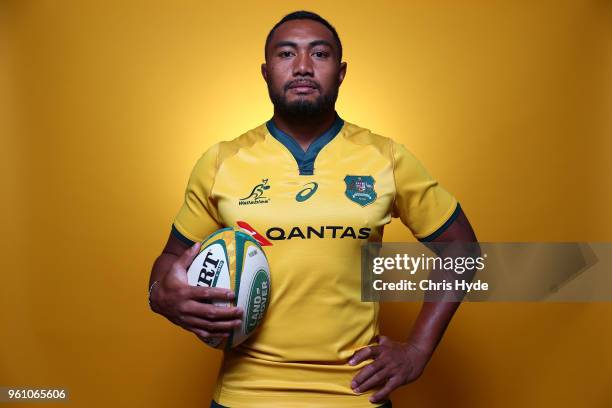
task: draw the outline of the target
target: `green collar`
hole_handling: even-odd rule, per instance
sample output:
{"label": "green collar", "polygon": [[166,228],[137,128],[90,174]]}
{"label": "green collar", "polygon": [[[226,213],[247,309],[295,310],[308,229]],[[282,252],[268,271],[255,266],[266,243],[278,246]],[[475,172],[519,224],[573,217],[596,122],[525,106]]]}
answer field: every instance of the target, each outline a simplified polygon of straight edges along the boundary
{"label": "green collar", "polygon": [[266,124],[268,130],[272,136],[286,147],[292,154],[298,165],[300,175],[314,175],[314,163],[317,156],[321,149],[327,145],[340,131],[344,125],[344,121],[336,114],[335,120],[331,127],[311,143],[305,152],[294,138],[289,135],[278,128],[271,119]]}

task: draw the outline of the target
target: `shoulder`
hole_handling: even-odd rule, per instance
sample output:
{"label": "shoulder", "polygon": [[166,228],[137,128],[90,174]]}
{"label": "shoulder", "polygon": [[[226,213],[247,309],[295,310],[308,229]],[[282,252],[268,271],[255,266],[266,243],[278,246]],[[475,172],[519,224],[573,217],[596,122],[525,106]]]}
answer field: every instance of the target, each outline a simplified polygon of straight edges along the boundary
{"label": "shoulder", "polygon": [[254,128],[231,140],[219,142],[217,145],[219,163],[236,154],[243,149],[248,149],[264,141],[266,137],[266,128],[265,123]]}
{"label": "shoulder", "polygon": [[266,131],[265,124],[262,124],[229,141],[220,141],[211,146],[202,154],[195,167],[204,167],[208,168],[212,167],[216,169],[226,160],[237,154],[242,149],[248,149],[265,140]]}
{"label": "shoulder", "polygon": [[345,121],[345,139],[351,143],[362,146],[370,146],[387,159],[388,159],[394,170],[408,170],[413,171],[416,169],[421,172],[422,164],[410,150],[404,145],[391,138],[373,132],[369,129]]}
{"label": "shoulder", "polygon": [[367,128],[345,121],[345,128],[343,129],[344,137],[347,141],[356,145],[365,146],[369,146],[373,148],[383,155],[391,160],[393,160],[394,155],[397,155],[398,150],[403,146],[399,144],[391,138],[376,133]]}

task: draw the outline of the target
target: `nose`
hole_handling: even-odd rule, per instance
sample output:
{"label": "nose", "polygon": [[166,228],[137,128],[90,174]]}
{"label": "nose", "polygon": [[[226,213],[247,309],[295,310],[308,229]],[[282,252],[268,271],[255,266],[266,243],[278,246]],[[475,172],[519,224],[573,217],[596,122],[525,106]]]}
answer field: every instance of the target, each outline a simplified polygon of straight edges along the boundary
{"label": "nose", "polygon": [[300,52],[294,60],[293,75],[296,76],[310,76],[312,77],[314,73],[313,68],[312,60],[308,52]]}

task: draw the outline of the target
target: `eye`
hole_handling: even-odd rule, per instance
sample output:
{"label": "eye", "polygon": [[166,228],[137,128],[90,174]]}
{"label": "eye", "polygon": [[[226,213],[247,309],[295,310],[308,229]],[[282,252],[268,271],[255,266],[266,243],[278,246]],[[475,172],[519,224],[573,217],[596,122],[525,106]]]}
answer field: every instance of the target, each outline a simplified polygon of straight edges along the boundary
{"label": "eye", "polygon": [[329,53],[324,51],[317,51],[313,53],[314,56],[318,58],[325,58],[329,57]]}
{"label": "eye", "polygon": [[278,56],[282,58],[286,58],[291,56],[294,54],[290,51],[280,51],[278,54]]}

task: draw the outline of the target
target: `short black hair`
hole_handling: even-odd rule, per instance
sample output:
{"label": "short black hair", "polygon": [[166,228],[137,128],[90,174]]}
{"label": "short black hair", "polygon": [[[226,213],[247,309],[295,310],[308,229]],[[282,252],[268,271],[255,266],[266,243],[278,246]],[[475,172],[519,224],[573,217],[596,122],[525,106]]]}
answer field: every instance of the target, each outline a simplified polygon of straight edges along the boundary
{"label": "short black hair", "polygon": [[313,12],[301,10],[302,11],[296,11],[286,15],[278,22],[274,26],[268,34],[266,40],[264,48],[264,54],[266,56],[267,48],[274,33],[277,28],[284,23],[288,21],[295,20],[304,20],[302,19],[312,20],[320,23],[330,30],[337,44],[339,53],[338,58],[339,61],[342,61],[342,45],[340,39],[336,30],[329,22],[319,15]]}

